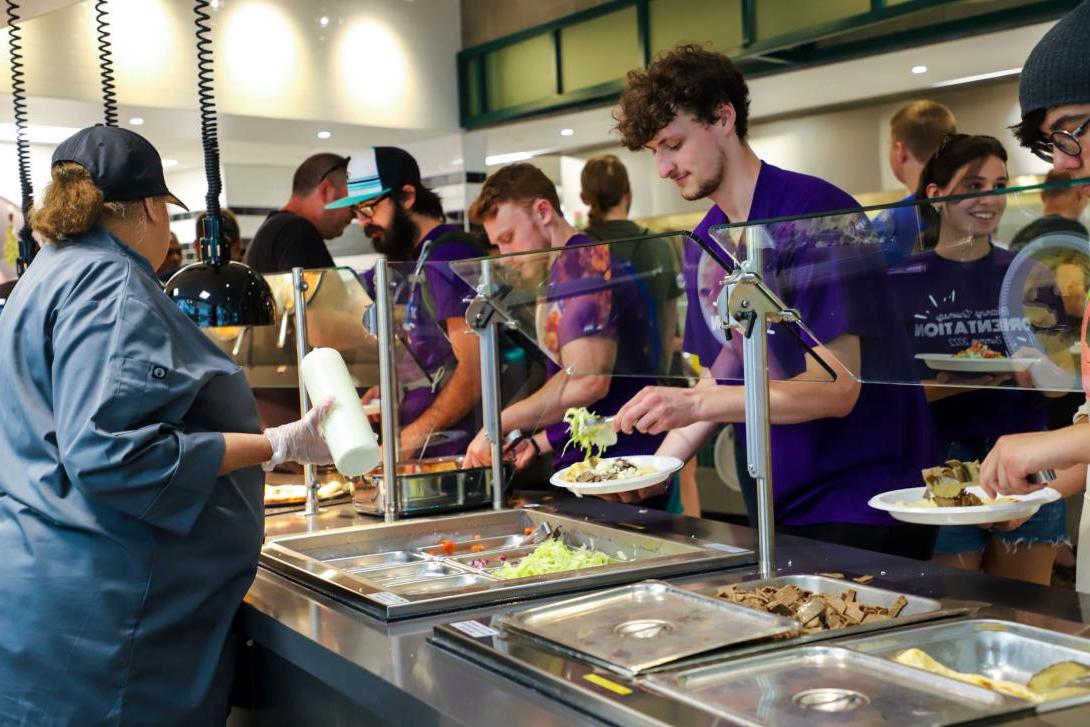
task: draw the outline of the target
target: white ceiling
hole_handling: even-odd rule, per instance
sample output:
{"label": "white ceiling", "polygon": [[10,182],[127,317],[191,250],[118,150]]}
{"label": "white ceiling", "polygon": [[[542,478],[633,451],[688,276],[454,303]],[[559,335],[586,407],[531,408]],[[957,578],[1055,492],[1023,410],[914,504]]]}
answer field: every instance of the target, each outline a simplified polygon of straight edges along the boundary
{"label": "white ceiling", "polygon": [[[1020,67],[1032,47],[1051,24],[1046,23],[756,79],[750,83],[753,120],[800,113],[817,108],[901,94],[919,94],[939,82]],[[411,130],[226,114],[220,117],[221,156],[226,164],[267,164],[280,162],[292,166],[310,153],[325,150],[347,153],[375,144],[403,145],[417,153],[426,176],[458,169],[462,145],[459,135],[442,130]],[[477,131],[489,155],[517,152],[556,153],[618,143],[613,134],[610,106],[520,122]],[[146,123],[138,129],[161,149],[164,158],[177,159],[179,170],[202,166],[198,111],[184,110],[121,106],[122,122],[139,115]],[[78,127],[100,121],[101,111],[99,104],[79,101],[31,98],[31,124]],[[63,0],[38,0],[26,4],[26,13],[71,4]],[[0,102],[0,121],[10,121],[10,95]],[[920,63],[929,67],[926,74],[914,75],[909,70]],[[323,141],[315,137],[319,130],[331,131],[332,137]],[[569,127],[575,133],[564,138],[558,132]]]}

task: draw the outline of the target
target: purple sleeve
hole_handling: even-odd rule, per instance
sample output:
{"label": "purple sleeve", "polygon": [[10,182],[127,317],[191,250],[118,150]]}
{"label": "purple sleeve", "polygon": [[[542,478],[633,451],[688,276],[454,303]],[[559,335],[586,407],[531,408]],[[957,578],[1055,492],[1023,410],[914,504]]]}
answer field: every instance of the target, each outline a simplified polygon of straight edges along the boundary
{"label": "purple sleeve", "polygon": [[435,309],[435,316],[438,322],[453,318],[464,317],[469,301],[474,295],[473,289],[453,271],[448,263],[452,261],[476,257],[480,254],[478,250],[469,245],[451,242],[442,245],[435,250],[425,267],[425,276]]}
{"label": "purple sleeve", "polygon": [[564,251],[555,264],[551,276],[550,295],[559,314],[557,325],[558,344],[560,348],[574,340],[585,337],[617,337],[617,330],[610,283],[612,274],[608,246],[595,246]]}

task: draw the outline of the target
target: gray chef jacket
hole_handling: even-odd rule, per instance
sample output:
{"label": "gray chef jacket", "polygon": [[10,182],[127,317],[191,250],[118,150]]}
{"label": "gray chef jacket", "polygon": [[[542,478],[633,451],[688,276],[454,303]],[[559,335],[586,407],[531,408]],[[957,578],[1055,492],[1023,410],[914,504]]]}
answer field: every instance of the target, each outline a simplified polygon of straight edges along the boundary
{"label": "gray chef jacket", "polygon": [[18,284],[0,316],[0,508],[0,720],[5,724],[216,724],[225,721],[233,665],[227,646],[230,623],[254,576],[263,533],[262,474],[257,466],[217,477],[224,450],[223,432],[259,432],[254,400],[240,370],[203,335],[162,292],[150,263],[104,230],[97,229],[70,241],[45,246]]}

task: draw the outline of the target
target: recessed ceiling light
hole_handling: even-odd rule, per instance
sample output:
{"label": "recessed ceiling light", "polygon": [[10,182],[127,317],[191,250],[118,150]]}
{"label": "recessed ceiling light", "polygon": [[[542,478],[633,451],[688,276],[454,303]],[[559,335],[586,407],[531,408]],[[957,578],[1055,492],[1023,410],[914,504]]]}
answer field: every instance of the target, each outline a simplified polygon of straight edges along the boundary
{"label": "recessed ceiling light", "polygon": [[318,20],[319,25],[324,28],[327,27],[330,21],[327,16],[321,16]]}
{"label": "recessed ceiling light", "polygon": [[326,130],[321,131],[317,132],[317,138],[323,140],[328,139],[332,136],[331,132]]}
{"label": "recessed ceiling light", "polygon": [[926,65],[917,65],[911,68],[911,72],[916,75],[918,75],[926,73],[928,69]]}
{"label": "recessed ceiling light", "polygon": [[129,120],[130,125],[139,126],[144,124],[144,119],[140,117],[134,117]]}
{"label": "recessed ceiling light", "polygon": [[210,4],[212,9],[214,10],[218,10],[220,6],[220,0],[211,0]]}
{"label": "recessed ceiling light", "polygon": [[566,137],[574,135],[574,130],[570,128],[565,128],[560,130],[560,135]]}
{"label": "recessed ceiling light", "polygon": [[178,165],[178,160],[174,159],[162,159],[161,162],[163,167],[166,168],[173,167]]}

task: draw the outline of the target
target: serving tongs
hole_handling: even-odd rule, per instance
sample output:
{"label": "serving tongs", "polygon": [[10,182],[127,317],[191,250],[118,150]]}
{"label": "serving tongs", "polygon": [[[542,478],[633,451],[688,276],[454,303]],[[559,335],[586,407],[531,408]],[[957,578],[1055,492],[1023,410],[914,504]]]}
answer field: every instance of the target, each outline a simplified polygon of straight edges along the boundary
{"label": "serving tongs", "polygon": [[[573,430],[572,433],[573,437],[581,434],[585,436],[594,438],[596,442],[601,444],[603,449],[617,444],[617,434],[613,427],[614,416],[604,416],[593,415],[584,419],[582,427],[580,427],[581,432],[577,433]],[[604,433],[605,436],[601,439],[596,438]]]}
{"label": "serving tongs", "polygon": [[548,540],[559,540],[561,537],[561,526],[552,526],[547,522],[541,522],[528,534],[523,537],[522,546],[536,546]]}

